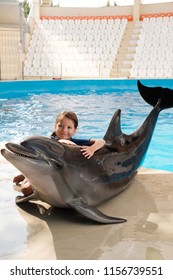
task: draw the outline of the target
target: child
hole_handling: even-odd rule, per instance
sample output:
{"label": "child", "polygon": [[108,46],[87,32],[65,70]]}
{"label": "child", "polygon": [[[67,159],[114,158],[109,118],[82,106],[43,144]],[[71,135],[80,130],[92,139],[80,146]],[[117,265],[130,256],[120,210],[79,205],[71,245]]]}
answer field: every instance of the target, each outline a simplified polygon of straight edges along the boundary
{"label": "child", "polygon": [[[52,140],[57,141],[71,145],[77,145],[81,146],[81,151],[84,157],[88,159],[92,157],[94,153],[105,145],[105,141],[102,139],[88,139],[90,140],[83,139],[79,139],[73,138],[78,126],[78,119],[75,113],[71,111],[64,111],[66,112],[59,113],[56,119],[55,125],[54,127],[54,131],[51,136]],[[14,176],[13,182],[17,184],[21,183],[21,189],[22,193],[26,196],[32,194],[32,188],[30,184],[25,177],[21,174],[15,177]]]}

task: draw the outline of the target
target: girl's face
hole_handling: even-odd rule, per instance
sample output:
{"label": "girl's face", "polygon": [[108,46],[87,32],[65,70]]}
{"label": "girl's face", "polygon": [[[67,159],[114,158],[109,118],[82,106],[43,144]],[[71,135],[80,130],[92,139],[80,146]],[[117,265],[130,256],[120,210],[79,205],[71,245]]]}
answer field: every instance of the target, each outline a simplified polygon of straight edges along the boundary
{"label": "girl's face", "polygon": [[65,117],[60,121],[58,122],[57,123],[55,127],[55,133],[59,139],[63,139],[68,140],[75,134],[76,130],[75,126],[74,125],[73,121]]}

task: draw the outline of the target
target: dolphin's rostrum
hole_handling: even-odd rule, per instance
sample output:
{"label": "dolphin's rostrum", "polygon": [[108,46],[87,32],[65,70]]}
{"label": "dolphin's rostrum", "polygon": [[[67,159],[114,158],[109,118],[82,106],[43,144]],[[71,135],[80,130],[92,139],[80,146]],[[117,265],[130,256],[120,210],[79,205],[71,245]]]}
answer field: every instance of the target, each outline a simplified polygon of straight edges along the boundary
{"label": "dolphin's rostrum", "polygon": [[100,212],[96,207],[103,202],[115,196],[126,189],[136,174],[143,161],[150,143],[159,113],[163,109],[173,107],[173,91],[169,89],[146,87],[142,85],[138,80],[138,88],[141,95],[145,101],[154,107],[141,126],[136,131],[129,135],[124,134],[121,130],[120,119],[121,110],[117,110],[112,119],[104,137],[106,145],[98,151],[88,161],[81,153],[79,146],[73,146],[53,141],[46,137],[38,136],[34,136],[24,140],[21,144],[7,143],[6,148],[1,150],[1,154],[21,172],[30,182],[34,189],[34,194],[30,196],[17,198],[17,203],[22,203],[36,197],[54,207],[63,207],[72,208],[84,216],[94,221],[105,224],[126,222],[126,219],[110,217]]}

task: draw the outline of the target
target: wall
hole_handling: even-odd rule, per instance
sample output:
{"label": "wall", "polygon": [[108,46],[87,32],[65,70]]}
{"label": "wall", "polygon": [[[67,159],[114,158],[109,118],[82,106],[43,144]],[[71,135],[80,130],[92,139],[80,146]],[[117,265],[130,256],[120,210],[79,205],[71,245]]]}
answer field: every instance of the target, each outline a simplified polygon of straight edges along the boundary
{"label": "wall", "polygon": [[171,2],[169,3],[155,4],[141,5],[141,14],[149,14],[160,13],[164,13],[173,12],[173,2]]}
{"label": "wall", "polygon": [[90,16],[100,15],[98,16],[105,15],[132,15],[133,13],[133,6],[125,6],[121,7],[110,7],[92,8],[72,8],[54,7],[41,7],[40,10],[40,15],[43,16],[85,16],[92,15]]}
{"label": "wall", "polygon": [[[133,6],[111,6],[111,7],[91,8],[77,8],[49,7],[40,7],[40,15],[43,16],[74,16],[101,15],[133,15]],[[152,4],[143,5],[142,3],[140,6],[140,14],[149,14],[169,12],[173,12],[173,2],[170,3]]]}
{"label": "wall", "polygon": [[[19,4],[17,3],[7,3],[3,2],[5,3],[0,3],[0,25],[10,26],[11,25],[16,27],[17,25],[19,28],[20,23],[19,12]],[[23,16],[23,18],[23,23],[25,20]]]}

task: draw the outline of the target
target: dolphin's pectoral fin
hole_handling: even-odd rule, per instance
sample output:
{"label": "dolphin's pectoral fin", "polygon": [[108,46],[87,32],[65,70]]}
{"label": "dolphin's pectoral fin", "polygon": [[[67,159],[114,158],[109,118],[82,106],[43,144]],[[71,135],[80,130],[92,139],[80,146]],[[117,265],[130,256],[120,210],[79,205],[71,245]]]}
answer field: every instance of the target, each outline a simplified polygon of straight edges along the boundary
{"label": "dolphin's pectoral fin", "polygon": [[16,203],[17,204],[24,203],[34,199],[36,199],[35,193],[30,194],[32,195],[24,196],[17,196],[15,201]]}
{"label": "dolphin's pectoral fin", "polygon": [[88,218],[99,223],[105,224],[122,223],[126,222],[126,219],[120,218],[111,217],[104,214],[97,209],[98,208],[91,207],[82,202],[81,199],[75,199],[73,200],[68,202],[67,205],[72,208],[74,209],[79,213]]}

